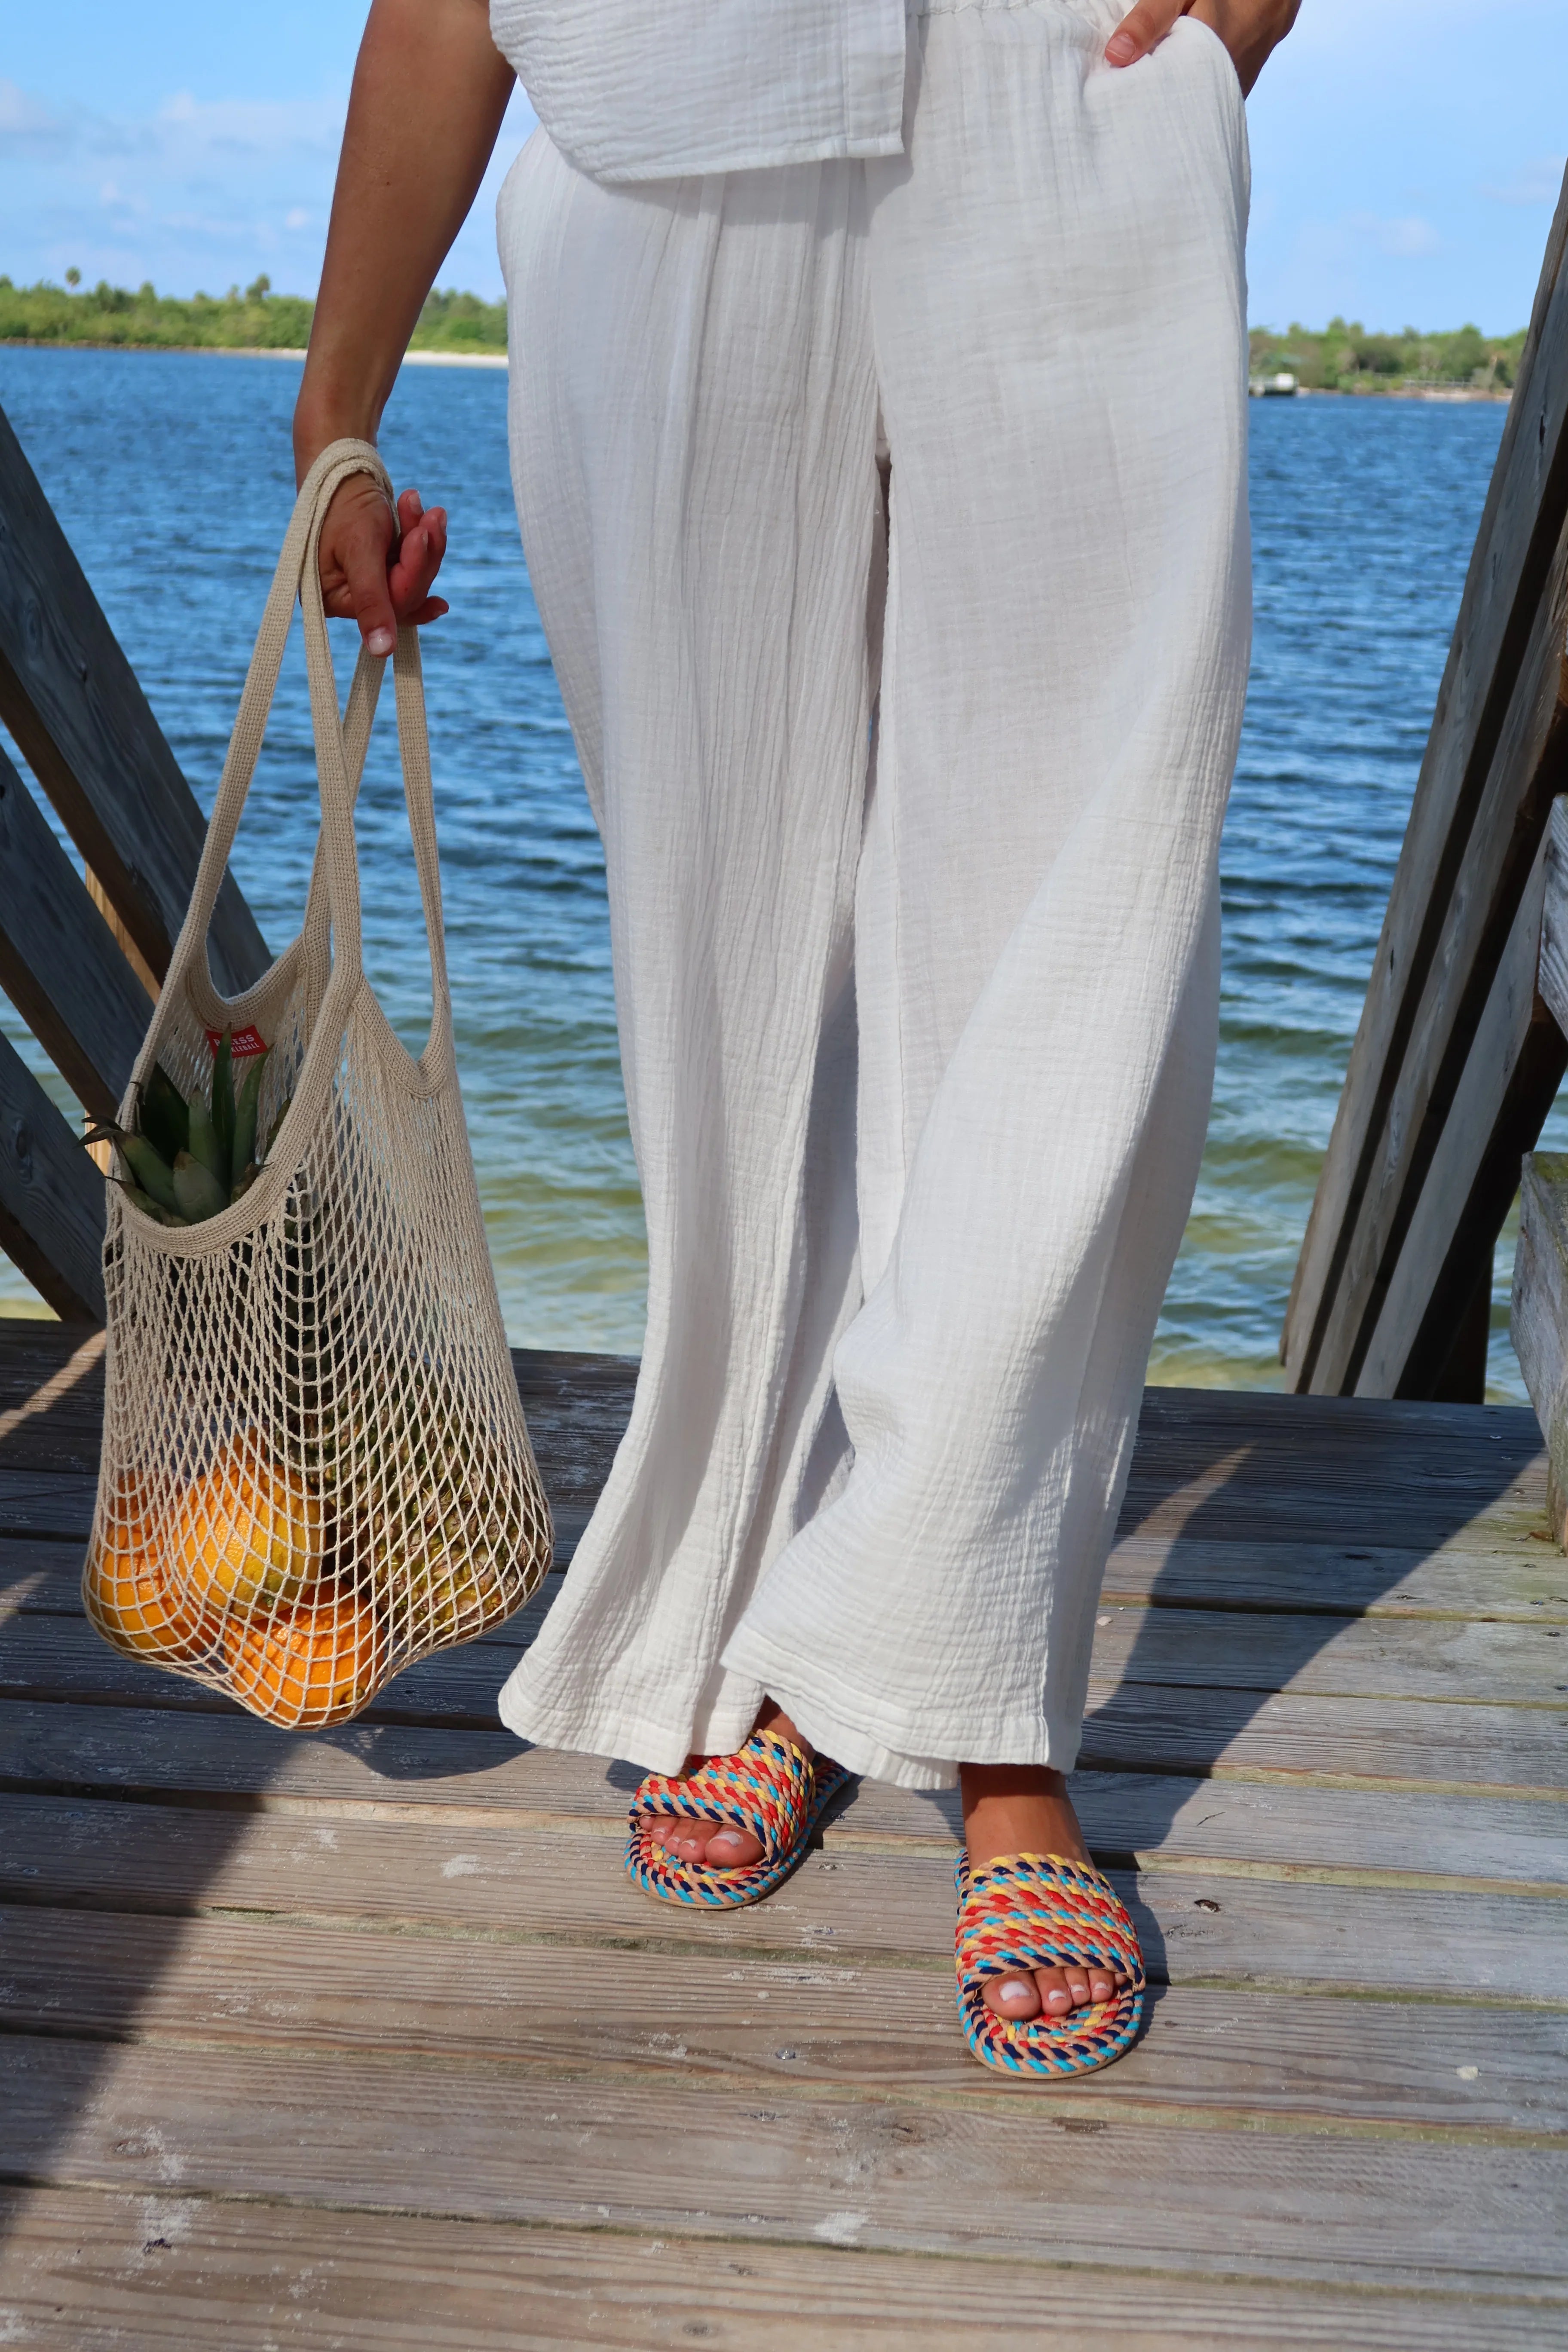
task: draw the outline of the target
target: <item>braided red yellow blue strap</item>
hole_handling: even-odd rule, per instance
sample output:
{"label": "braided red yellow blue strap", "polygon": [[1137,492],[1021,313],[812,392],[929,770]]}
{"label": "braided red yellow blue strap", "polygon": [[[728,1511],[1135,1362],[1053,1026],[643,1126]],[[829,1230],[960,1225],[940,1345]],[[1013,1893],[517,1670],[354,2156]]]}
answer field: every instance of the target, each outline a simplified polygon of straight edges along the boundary
{"label": "braided red yellow blue strap", "polygon": [[[633,1801],[626,1868],[637,1885],[658,1899],[717,1907],[738,1907],[757,1901],[774,1888],[799,1864],[820,1814],[851,1777],[844,1769],[820,1757],[814,1764],[797,1746],[774,1732],[756,1731],[738,1752],[709,1759],[689,1775],[649,1775],[640,1783]],[[654,1843],[646,1825],[658,1816],[698,1818],[751,1832],[763,1847],[762,1859],[754,1864],[727,1869],[681,1863]]]}
{"label": "braided red yellow blue strap", "polygon": [[[1094,2071],[1122,2054],[1137,2036],[1142,2018],[1145,1979],[1140,1948],[1131,1917],[1102,1873],[1063,1857],[1023,1853],[997,1860],[971,1874],[962,1850],[957,1863],[958,1911],[956,1942],[958,2006],[969,2047],[982,2063],[1002,2071],[1052,2075]],[[1131,1983],[1110,2000],[1055,2020],[1044,2015],[1020,2023],[1003,2019],[984,2001],[984,1986],[995,1976],[1076,1963],[1127,1975]]]}

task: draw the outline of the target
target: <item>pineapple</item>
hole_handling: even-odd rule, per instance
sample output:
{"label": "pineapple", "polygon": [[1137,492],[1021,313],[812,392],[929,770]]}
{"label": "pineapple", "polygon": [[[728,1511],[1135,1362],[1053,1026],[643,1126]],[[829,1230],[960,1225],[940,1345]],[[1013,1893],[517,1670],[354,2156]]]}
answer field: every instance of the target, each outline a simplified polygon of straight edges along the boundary
{"label": "pineapple", "polygon": [[[127,1173],[114,1178],[139,1211],[164,1226],[185,1227],[220,1213],[249,1189],[258,1171],[256,1150],[262,1075],[270,1047],[258,1040],[246,1055],[247,1066],[236,1086],[233,1029],[226,1027],[216,1045],[210,1102],[198,1089],[187,1099],[159,1064],[139,1091],[135,1127],[128,1132],[110,1121],[90,1128],[85,1142],[112,1141]],[[286,1100],[274,1121],[262,1157],[270,1150],[289,1105]]]}

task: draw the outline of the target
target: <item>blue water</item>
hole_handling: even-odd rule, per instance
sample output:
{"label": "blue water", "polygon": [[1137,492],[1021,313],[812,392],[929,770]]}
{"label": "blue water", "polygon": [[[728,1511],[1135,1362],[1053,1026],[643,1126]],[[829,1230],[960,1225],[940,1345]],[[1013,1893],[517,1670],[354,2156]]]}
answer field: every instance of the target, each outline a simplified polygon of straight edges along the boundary
{"label": "blue water", "polygon": [[[1501,406],[1305,398],[1250,407],[1258,629],[1246,731],[1224,846],[1225,988],[1215,1101],[1199,1192],[1155,1343],[1155,1379],[1274,1385],[1284,1304],[1345,1065],[1502,419]],[[635,1350],[641,1339],[645,1246],[616,1055],[602,864],[519,546],[507,470],[503,373],[405,369],[384,421],[384,446],[395,476],[450,509],[449,618],[424,634],[448,937],[464,1092],[507,1322],[520,1344]],[[0,397],[199,797],[208,806],[292,488],[288,428],[299,366],[236,357],[0,350]],[[302,668],[289,670],[235,862],[244,888],[274,945],[296,925],[313,839],[313,774]],[[389,725],[379,736],[362,799],[365,942],[371,974],[397,1028],[416,1045],[428,1013],[428,981]],[[1511,1234],[1500,1249],[1492,1357],[1493,1393],[1523,1394],[1505,1332]],[[0,1260],[0,1311],[37,1306],[21,1277]],[[71,1100],[34,1048],[28,1055],[65,1108]]]}

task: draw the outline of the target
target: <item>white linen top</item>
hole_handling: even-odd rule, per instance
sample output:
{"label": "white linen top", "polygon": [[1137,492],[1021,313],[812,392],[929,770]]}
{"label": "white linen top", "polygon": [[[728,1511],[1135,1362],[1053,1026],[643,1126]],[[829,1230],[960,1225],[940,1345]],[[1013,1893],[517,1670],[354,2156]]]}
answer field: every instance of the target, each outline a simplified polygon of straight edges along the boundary
{"label": "white linen top", "polygon": [[557,146],[591,177],[612,182],[651,180],[834,158],[889,156],[901,152],[907,0],[490,0],[490,25],[497,47],[513,66],[541,121]]}

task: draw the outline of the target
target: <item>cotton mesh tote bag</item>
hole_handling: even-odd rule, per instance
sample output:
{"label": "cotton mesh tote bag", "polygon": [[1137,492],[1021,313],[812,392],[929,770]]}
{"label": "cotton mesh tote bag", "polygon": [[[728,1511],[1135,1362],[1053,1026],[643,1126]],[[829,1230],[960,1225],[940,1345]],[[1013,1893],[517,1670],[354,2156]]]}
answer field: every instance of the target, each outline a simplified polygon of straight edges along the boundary
{"label": "cotton mesh tote bag", "polygon": [[[419,651],[413,629],[400,630],[393,663],[405,792],[431,960],[433,1017],[426,1048],[415,1058],[392,1030],[363,971],[353,805],[384,665],[362,654],[341,719],[319,582],[317,544],[332,492],[355,471],[392,485],[370,445],[339,441],[320,457],[301,488],[261,623],[188,913],[121,1112],[106,1234],[107,1385],[102,1462],[83,1591],[89,1619],[112,1644],[225,1691],[274,1724],[308,1728],[347,1719],[412,1660],[468,1639],[515,1611],[550,1562],[550,1520],[512,1375],[461,1106],[455,1058]],[[252,989],[228,1001],[213,988],[206,933],[260,750],[297,596],[301,604],[321,824],[301,932]]]}

